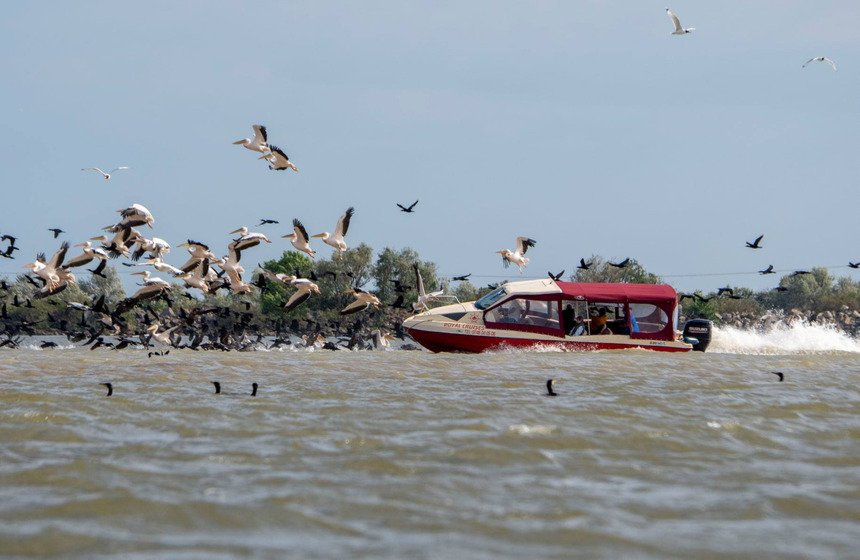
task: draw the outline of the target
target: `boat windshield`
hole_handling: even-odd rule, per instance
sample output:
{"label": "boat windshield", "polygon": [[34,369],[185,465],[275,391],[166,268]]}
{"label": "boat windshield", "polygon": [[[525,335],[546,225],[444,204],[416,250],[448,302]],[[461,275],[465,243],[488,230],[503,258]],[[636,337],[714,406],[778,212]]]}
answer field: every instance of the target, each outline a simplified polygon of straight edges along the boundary
{"label": "boat windshield", "polygon": [[506,295],[505,289],[501,287],[487,294],[478,300],[474,304],[477,309],[482,310],[486,309],[491,306],[502,298]]}

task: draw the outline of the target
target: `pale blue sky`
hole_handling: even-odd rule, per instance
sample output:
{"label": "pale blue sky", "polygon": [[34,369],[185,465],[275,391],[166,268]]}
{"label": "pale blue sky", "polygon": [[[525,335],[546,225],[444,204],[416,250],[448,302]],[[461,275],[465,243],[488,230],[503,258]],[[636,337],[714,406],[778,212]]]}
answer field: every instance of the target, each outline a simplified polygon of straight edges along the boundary
{"label": "pale blue sky", "polygon": [[[330,230],[348,205],[357,208],[346,242],[376,249],[412,247],[444,275],[472,274],[476,284],[519,278],[515,269],[503,269],[497,250],[512,248],[518,235],[538,240],[524,278],[573,270],[579,258],[596,253],[615,260],[631,256],[682,291],[730,284],[762,289],[775,285],[774,276],[717,274],[759,270],[772,263],[778,270],[834,265],[833,274],[859,276],[844,265],[859,258],[857,204],[860,67],[860,5],[851,1],[674,2],[669,6],[694,33],[675,37],[663,1],[575,2],[76,2],[14,3],[5,7],[0,27],[3,201],[0,210],[0,232],[20,237],[16,261],[0,260],[0,272],[18,272],[41,251],[51,253],[60,245],[45,228],[61,227],[71,243],[81,242],[118,218],[115,210],[137,201],[154,212],[157,235],[176,245],[191,237],[225,253],[230,231],[244,225],[267,234],[276,243],[246,252],[246,268],[287,250],[290,219],[298,216],[312,233]],[[233,141],[250,135],[253,122],[268,126],[270,142],[284,148],[301,172],[273,172]],[[108,182],[81,167],[131,166]],[[813,55],[833,58],[839,71],[822,64],[800,66]],[[743,245],[763,233],[763,251],[747,250]],[[394,203],[408,204],[421,199],[413,215],[400,213]],[[187,255],[175,248],[167,261],[179,265]],[[282,226],[255,227],[261,218],[279,219]],[[326,257],[332,250],[318,241],[316,248]]]}

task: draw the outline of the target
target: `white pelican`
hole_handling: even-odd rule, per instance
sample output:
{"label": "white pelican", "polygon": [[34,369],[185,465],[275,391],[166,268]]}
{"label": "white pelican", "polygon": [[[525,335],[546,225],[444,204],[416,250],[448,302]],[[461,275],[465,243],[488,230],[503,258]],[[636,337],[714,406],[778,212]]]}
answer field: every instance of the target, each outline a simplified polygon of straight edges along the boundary
{"label": "white pelican", "polygon": [[517,237],[517,249],[514,251],[507,250],[497,251],[497,253],[502,254],[504,264],[506,268],[512,263],[518,265],[520,274],[523,272],[523,267],[529,263],[530,259],[524,256],[529,247],[535,246],[536,241],[526,237]]}
{"label": "white pelican", "polygon": [[142,205],[134,202],[131,206],[116,211],[121,214],[123,220],[119,223],[126,227],[135,227],[146,224],[152,229],[152,224],[155,221],[152,214],[147,208]]}
{"label": "white pelican", "polygon": [[142,257],[144,253],[149,252],[151,258],[155,258],[159,260],[163,260],[163,255],[170,252],[170,245],[163,239],[155,237],[151,239],[144,238],[140,236],[136,236],[133,238],[129,239],[129,243],[135,243],[139,246],[131,255],[132,261],[137,261]]}
{"label": "white pelican", "polygon": [[241,256],[241,251],[234,247],[235,243],[231,243],[228,247],[228,257],[219,265],[227,275],[229,284],[232,291],[237,294],[251,292],[253,288],[248,284],[243,282],[241,275],[246,271],[239,263]]}
{"label": "white pelican", "polygon": [[160,278],[150,278],[151,274],[149,270],[133,273],[135,275],[142,275],[144,280],[144,284],[135,294],[119,303],[116,309],[116,313],[121,314],[127,311],[142,301],[160,296],[163,292],[171,290],[168,282]]}
{"label": "white pelican", "polygon": [[310,248],[309,243],[309,237],[304,225],[297,219],[293,219],[294,233],[282,236],[284,238],[291,238],[291,244],[298,250],[307,253],[311,258],[315,258],[315,251]]}
{"label": "white pelican", "polygon": [[680,23],[679,18],[666,7],[666,12],[671,19],[674,25],[675,29],[671,34],[676,35],[683,35],[691,32],[695,30],[695,28],[683,28]]}
{"label": "white pelican", "polygon": [[297,167],[290,161],[288,156],[280,149],[277,146],[271,145],[271,153],[262,156],[257,159],[265,159],[270,163],[269,168],[271,170],[282,170],[291,169],[298,173]]}
{"label": "white pelican", "polygon": [[283,311],[286,313],[290,312],[310,297],[312,292],[319,294],[321,293],[317,284],[308,279],[292,277],[290,284],[298,289],[288,300],[283,306]]}
{"label": "white pelican", "polygon": [[264,241],[267,243],[273,243],[262,233],[249,232],[247,227],[244,226],[231,232],[231,234],[239,233],[240,237],[231,243],[239,251],[240,251],[254,247]]}
{"label": "white pelican", "polygon": [[354,208],[350,207],[339,219],[336,225],[334,234],[330,236],[329,232],[325,232],[312,236],[322,238],[323,242],[333,247],[339,252],[341,259],[343,258],[343,251],[347,251],[347,246],[344,240],[345,235],[347,234],[351,218],[354,212]]}
{"label": "white pelican", "polygon": [[822,57],[815,57],[810,59],[805,63],[803,64],[802,69],[812,62],[825,62],[832,67],[834,71],[838,71],[837,70],[835,63],[831,60],[825,57],[821,56]]}
{"label": "white pelican", "polygon": [[74,245],[76,246],[83,247],[83,253],[80,255],[68,261],[66,265],[67,268],[82,266],[88,264],[95,259],[108,259],[109,255],[102,249],[92,247],[92,243],[89,241]]}
{"label": "white pelican", "polygon": [[57,269],[57,274],[59,281],[55,287],[51,288],[51,285],[46,285],[33,295],[34,299],[41,299],[56,294],[65,290],[68,286],[76,283],[75,276],[65,267]]}
{"label": "white pelican", "polygon": [[[211,294],[212,283],[217,277],[210,267],[209,259],[203,258],[191,271],[187,272],[180,270],[180,274],[176,274],[176,278],[182,278],[186,286],[192,288],[199,289],[205,294]],[[211,279],[210,276],[216,277]],[[221,264],[224,264],[222,259]]]}
{"label": "white pelican", "polygon": [[374,295],[364,291],[359,288],[355,288],[344,293],[353,293],[355,300],[340,311],[340,315],[345,315],[355,313],[366,309],[371,306],[378,310],[382,302]]}
{"label": "white pelican", "polygon": [[174,346],[171,337],[174,331],[181,327],[181,325],[174,326],[162,332],[158,332],[159,324],[155,323],[146,329],[149,334],[150,341],[154,341],[163,346]]}
{"label": "white pelican", "polygon": [[115,234],[110,240],[107,235],[91,238],[90,241],[101,241],[103,244],[103,248],[107,251],[111,258],[115,258],[130,253],[130,247],[133,243],[129,240],[135,237],[140,237],[140,233],[132,227],[124,227],[121,223],[110,226],[104,229]]}
{"label": "white pelican", "polygon": [[64,242],[56,253],[52,257],[50,261],[46,261],[44,253],[38,254],[35,262],[24,266],[24,268],[32,268],[34,273],[42,279],[51,292],[56,289],[61,281],[58,271],[62,267],[64,258],[69,247],[68,243]]}
{"label": "white pelican", "polygon": [[247,149],[265,154],[269,151],[269,146],[267,142],[267,134],[266,127],[262,125],[253,125],[254,132],[255,134],[253,139],[247,138],[234,142],[233,145],[242,145]]}
{"label": "white pelican", "polygon": [[92,171],[96,171],[103,175],[104,179],[107,180],[111,179],[112,174],[119,170],[130,169],[126,166],[121,166],[113,169],[109,172],[105,172],[98,167],[94,167],[82,168],[83,171],[91,170]]}
{"label": "white pelican", "polygon": [[208,245],[195,241],[189,239],[186,243],[178,245],[180,247],[186,247],[190,255],[191,255],[188,261],[179,268],[186,272],[190,272],[204,259],[215,260],[215,256],[209,249]]}
{"label": "white pelican", "polygon": [[431,301],[437,301],[439,296],[443,295],[443,290],[439,290],[428,294],[425,290],[422,277],[421,277],[417,263],[413,264],[413,265],[417,280],[418,296],[417,302],[412,304],[413,313],[419,310],[427,310],[428,308],[427,303]]}
{"label": "white pelican", "polygon": [[396,339],[388,333],[383,333],[380,329],[376,329],[370,332],[372,339],[371,339],[373,350],[386,350],[390,348],[390,341]]}

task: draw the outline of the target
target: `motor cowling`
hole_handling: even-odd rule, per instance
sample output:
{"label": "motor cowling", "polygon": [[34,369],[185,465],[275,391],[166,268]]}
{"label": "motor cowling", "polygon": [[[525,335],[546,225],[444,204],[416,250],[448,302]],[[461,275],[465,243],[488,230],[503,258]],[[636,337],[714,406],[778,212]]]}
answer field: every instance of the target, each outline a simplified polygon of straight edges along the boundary
{"label": "motor cowling", "polygon": [[710,320],[698,318],[689,320],[685,323],[683,331],[683,340],[693,345],[693,350],[704,352],[710,344],[712,332],[712,323]]}

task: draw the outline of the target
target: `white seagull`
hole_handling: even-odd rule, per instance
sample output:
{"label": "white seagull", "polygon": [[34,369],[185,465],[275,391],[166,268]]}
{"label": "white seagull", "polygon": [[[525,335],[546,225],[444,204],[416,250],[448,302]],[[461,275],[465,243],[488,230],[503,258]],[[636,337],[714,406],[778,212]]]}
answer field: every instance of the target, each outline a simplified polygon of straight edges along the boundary
{"label": "white seagull", "polygon": [[695,28],[684,28],[682,27],[678,18],[669,8],[666,8],[666,12],[673,22],[675,29],[671,34],[676,35],[683,35],[691,32],[695,30]]}
{"label": "white seagull", "polygon": [[96,171],[103,175],[104,179],[108,180],[111,178],[112,174],[119,170],[130,169],[126,166],[121,166],[115,168],[109,172],[105,172],[98,167],[94,167],[82,168],[83,171],[91,170],[92,171]]}
{"label": "white seagull", "polygon": [[269,168],[271,170],[282,170],[291,169],[298,172],[297,166],[296,166],[290,161],[288,156],[280,149],[276,146],[270,145],[271,153],[264,155],[257,159],[265,159],[270,163]]}
{"label": "white seagull", "polygon": [[252,125],[255,132],[254,139],[246,138],[232,143],[235,145],[242,145],[247,149],[265,154],[270,151],[267,141],[267,134],[266,127],[262,125]]}
{"label": "white seagull", "polygon": [[837,70],[835,63],[831,60],[825,57],[821,56],[822,57],[815,57],[810,59],[805,63],[803,64],[802,69],[812,62],[825,62],[832,67],[834,71],[838,71]]}

